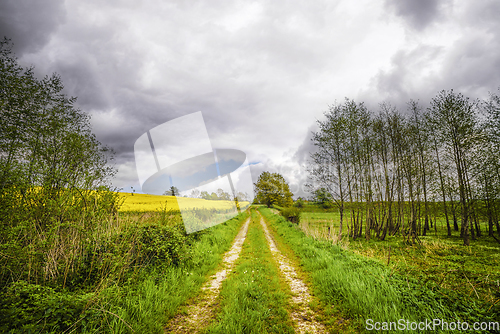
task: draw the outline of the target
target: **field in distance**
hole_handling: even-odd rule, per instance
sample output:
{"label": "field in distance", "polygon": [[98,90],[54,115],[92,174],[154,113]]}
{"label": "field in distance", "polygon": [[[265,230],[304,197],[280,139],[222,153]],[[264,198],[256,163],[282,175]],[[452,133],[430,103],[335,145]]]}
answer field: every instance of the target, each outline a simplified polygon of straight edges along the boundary
{"label": "field in distance", "polygon": [[[156,195],[123,193],[119,192],[120,200],[124,202],[120,207],[119,211],[143,211],[145,212],[163,209],[179,211],[177,199],[175,196],[170,196]],[[234,207],[234,201],[216,200],[208,200],[196,198],[182,198],[185,207],[189,209],[205,209],[228,210]],[[249,205],[249,202],[240,202],[240,206],[245,207]]]}

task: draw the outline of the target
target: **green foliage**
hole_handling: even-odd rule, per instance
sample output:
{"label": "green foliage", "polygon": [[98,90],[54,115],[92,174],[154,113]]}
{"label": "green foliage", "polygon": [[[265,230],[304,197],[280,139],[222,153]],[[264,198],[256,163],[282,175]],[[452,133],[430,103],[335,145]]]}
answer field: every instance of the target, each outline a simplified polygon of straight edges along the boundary
{"label": "green foliage", "polygon": [[292,193],[289,188],[289,186],[283,176],[278,173],[262,172],[255,184],[255,199],[256,203],[267,205],[269,207],[276,205],[284,207],[292,206],[293,204]]}
{"label": "green foliage", "polygon": [[61,289],[62,281],[52,287],[20,281],[6,285],[0,294],[0,332],[36,332],[59,333],[69,329],[76,332],[147,333],[159,333],[163,331],[163,324],[176,314],[180,305],[196,293],[210,271],[214,270],[221,260],[221,254],[228,250],[243,221],[249,214],[245,213],[205,231],[185,235],[178,212],[161,211],[156,213],[126,214],[120,218],[122,226],[110,225],[105,227],[102,234],[94,235],[82,251],[83,255],[74,263],[75,271],[66,277],[66,287],[71,289]]}
{"label": "green foliage", "polygon": [[102,146],[91,132],[89,116],[74,107],[76,99],[66,97],[62,92],[63,87],[61,79],[55,75],[38,80],[32,68],[26,69],[19,66],[11,51],[11,43],[5,39],[0,45],[0,138],[0,242],[2,254],[0,261],[0,285],[3,286],[17,280],[64,285],[68,277],[75,273],[78,263],[93,235],[103,221],[116,213],[119,205],[116,193],[110,191],[109,180],[116,171],[108,165],[108,149]]}
{"label": "green foliage", "polygon": [[201,232],[189,235],[197,240],[190,244],[188,251],[192,256],[176,266],[148,266],[147,275],[140,275],[131,278],[124,284],[110,286],[101,293],[102,299],[101,305],[106,312],[103,311],[99,326],[99,332],[132,333],[131,327],[136,333],[163,333],[165,323],[179,312],[179,308],[184,302],[198,293],[201,286],[206,280],[209,274],[214,272],[221,260],[223,255],[230,247],[244,220],[248,217],[248,213],[244,212],[228,221]]}
{"label": "green foliage", "polygon": [[86,326],[92,318],[96,316],[96,312],[87,308],[93,294],[83,294],[56,292],[53,288],[28,283],[24,281],[18,281],[8,286],[6,290],[0,294],[0,331],[7,333],[17,333],[39,332],[43,329],[43,333],[59,333],[69,329],[77,320],[79,323],[79,327],[82,328]]}
{"label": "green foliage", "polygon": [[295,224],[299,224],[300,222],[300,213],[301,215],[300,209],[299,209],[295,207],[289,207],[281,209],[280,214],[287,220]]}
{"label": "green foliage", "polygon": [[144,263],[149,263],[156,264],[161,262],[165,265],[178,265],[190,258],[189,239],[185,233],[182,225],[170,226],[163,226],[156,224],[150,225],[139,227],[138,231],[132,232],[140,234],[136,245],[138,254],[141,254],[141,258],[137,261]]}
{"label": "green foliage", "polygon": [[320,188],[316,190],[315,190],[313,194],[314,194],[314,198],[315,202],[322,206],[324,208],[330,208],[334,205],[332,201],[333,199],[330,193],[324,188]]}
{"label": "green foliage", "polygon": [[304,200],[300,197],[294,202],[294,206],[298,208],[303,208],[304,206]]}
{"label": "green foliage", "polygon": [[[332,105],[324,115],[324,120],[317,120],[318,131],[313,133],[312,139],[315,149],[310,155],[309,175],[312,189],[317,189],[315,193],[316,201],[325,208],[336,205],[343,218],[346,206],[351,206],[356,215],[348,232],[355,238],[362,236],[369,240],[375,233],[377,238],[383,239],[396,233],[404,233],[412,244],[432,231],[434,204],[439,203],[446,217],[448,236],[451,236],[451,221],[457,231],[460,218],[461,234],[465,246],[485,232],[479,228],[479,220],[488,220],[488,234],[494,238],[500,233],[499,216],[500,193],[499,134],[500,96],[491,93],[489,101],[472,100],[460,93],[451,90],[439,92],[426,109],[413,99],[408,102],[407,112],[402,112],[388,103],[380,104],[379,110],[369,110],[364,104],[348,99],[343,103]],[[406,203],[409,203],[410,217],[408,224],[403,224]]]}
{"label": "green foliage", "polygon": [[[206,200],[224,200],[229,201],[227,200],[232,200],[232,196],[228,193],[224,192],[223,189],[218,188],[217,193],[213,192],[210,195],[207,191],[203,191],[201,192],[199,197]],[[198,197],[196,196],[191,196],[194,197]]]}

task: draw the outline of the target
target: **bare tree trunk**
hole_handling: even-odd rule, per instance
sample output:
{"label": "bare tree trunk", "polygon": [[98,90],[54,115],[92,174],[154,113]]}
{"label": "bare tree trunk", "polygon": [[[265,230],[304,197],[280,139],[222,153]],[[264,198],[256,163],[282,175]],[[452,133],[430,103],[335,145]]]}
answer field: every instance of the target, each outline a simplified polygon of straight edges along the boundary
{"label": "bare tree trunk", "polygon": [[438,168],[439,177],[443,203],[443,207],[447,226],[447,233],[448,237],[451,237],[451,228],[448,216],[446,200],[445,189],[444,181],[442,173],[441,166],[437,144],[435,137],[434,138],[434,145],[435,149]]}

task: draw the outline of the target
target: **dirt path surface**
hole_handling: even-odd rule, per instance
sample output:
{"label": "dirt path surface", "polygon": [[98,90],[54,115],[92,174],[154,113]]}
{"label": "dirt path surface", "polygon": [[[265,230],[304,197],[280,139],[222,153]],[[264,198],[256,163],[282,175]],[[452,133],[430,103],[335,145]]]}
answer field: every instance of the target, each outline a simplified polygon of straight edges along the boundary
{"label": "dirt path surface", "polygon": [[203,291],[201,295],[188,306],[187,314],[181,314],[175,317],[170,321],[165,330],[166,333],[195,333],[207,326],[214,317],[221,285],[226,278],[229,272],[231,272],[235,261],[238,259],[247,233],[249,224],[251,220],[250,216],[245,222],[233,242],[231,249],[224,254],[223,261],[223,269],[213,275],[211,280],[205,283],[202,288]]}
{"label": "dirt path surface", "polygon": [[296,270],[289,260],[278,249],[268,229],[264,218],[260,214],[260,222],[262,226],[271,251],[279,266],[279,268],[289,285],[292,292],[292,300],[295,305],[294,309],[291,313],[291,317],[295,324],[297,333],[325,333],[327,332],[325,328],[322,324],[315,320],[315,313],[309,306],[311,299],[308,287],[298,276]]}

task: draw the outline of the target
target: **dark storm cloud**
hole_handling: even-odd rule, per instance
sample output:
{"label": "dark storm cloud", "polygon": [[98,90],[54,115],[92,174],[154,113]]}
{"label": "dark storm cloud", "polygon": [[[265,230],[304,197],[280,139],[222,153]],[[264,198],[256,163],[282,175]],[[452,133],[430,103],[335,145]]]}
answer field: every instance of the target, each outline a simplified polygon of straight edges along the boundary
{"label": "dark storm cloud", "polygon": [[12,39],[14,46],[13,50],[19,56],[26,52],[35,52],[45,45],[49,40],[51,36],[64,21],[66,14],[63,0],[49,0],[45,1],[29,0],[2,0],[0,3],[0,38],[6,37]]}
{"label": "dark storm cloud", "polygon": [[500,86],[500,22],[497,17],[500,17],[500,2],[493,0],[488,1],[474,2],[468,3],[464,10],[464,17],[460,22],[466,30],[462,37],[453,44],[445,60],[443,68],[442,80],[438,83],[445,87],[455,87],[470,97],[486,98],[489,92],[496,91]]}
{"label": "dark storm cloud", "polygon": [[[370,90],[363,98],[372,104],[386,101],[400,108],[405,107],[405,103],[411,99],[420,101],[426,105],[439,91],[453,89],[473,98],[485,98],[488,92],[496,90],[500,85],[500,72],[496,71],[500,66],[500,44],[490,37],[479,35],[462,39],[446,51],[439,47],[423,46],[408,52],[400,52],[392,59],[392,70],[380,72],[373,81],[375,90]],[[435,57],[442,64],[434,67],[429,60]]]}
{"label": "dark storm cloud", "polygon": [[424,29],[435,21],[439,16],[443,1],[441,0],[386,0],[386,6],[391,10],[395,12],[395,14],[405,19],[411,27],[420,30]]}
{"label": "dark storm cloud", "polygon": [[470,26],[483,28],[487,31],[493,33],[498,33],[498,28],[500,25],[498,18],[500,17],[500,2],[496,0],[485,0],[478,2],[473,2],[468,5],[465,10],[467,19],[466,23],[467,22]]}
{"label": "dark storm cloud", "polygon": [[446,58],[446,64],[443,69],[443,79],[437,82],[445,89],[454,88],[467,94],[471,97],[477,97],[484,98],[487,92],[495,90],[500,86],[500,44],[498,40],[499,36],[489,36],[481,34],[465,38],[459,43],[455,47],[452,53]]}
{"label": "dark storm cloud", "polygon": [[[494,83],[498,76],[487,69],[498,68],[498,25],[499,7],[495,1],[470,4],[453,31],[458,31],[456,42],[444,45],[426,40],[423,34],[441,30],[453,21],[447,9],[450,2],[382,0],[378,2],[365,1],[355,5],[350,1],[322,2],[227,2],[219,1],[193,4],[181,1],[66,1],[27,6],[23,1],[3,1],[0,5],[0,28],[11,33],[22,63],[35,65],[37,73],[43,75],[55,72],[61,76],[67,94],[78,97],[78,107],[91,114],[93,128],[99,140],[117,151],[116,161],[121,170],[117,184],[137,187],[133,149],[135,140],[149,129],[180,116],[202,110],[212,145],[218,148],[235,148],[247,153],[255,180],[262,170],[280,171],[295,185],[302,185],[306,174],[302,167],[313,147],[309,137],[315,122],[334,100],[341,101],[346,96],[374,108],[384,100],[404,106],[409,98],[425,100],[453,84],[464,89],[480,90]],[[389,11],[404,20],[385,20]]]}
{"label": "dark storm cloud", "polygon": [[108,108],[110,101],[106,96],[107,90],[105,86],[105,81],[100,79],[98,74],[94,68],[83,59],[79,59],[78,61],[64,62],[59,63],[54,69],[64,80],[65,91],[69,96],[78,96],[78,104],[83,110],[101,109]]}

